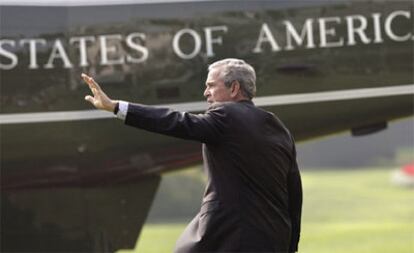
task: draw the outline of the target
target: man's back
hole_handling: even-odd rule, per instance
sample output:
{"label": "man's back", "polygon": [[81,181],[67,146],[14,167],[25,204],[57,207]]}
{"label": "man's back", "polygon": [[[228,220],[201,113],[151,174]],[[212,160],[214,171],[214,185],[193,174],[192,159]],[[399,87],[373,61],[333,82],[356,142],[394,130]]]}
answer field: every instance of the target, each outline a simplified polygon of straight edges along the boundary
{"label": "man's back", "polygon": [[[290,244],[291,220],[289,209],[288,179],[289,173],[297,170],[293,140],[285,127],[274,115],[254,106],[252,102],[246,100],[238,102],[221,103],[215,106],[216,116],[208,122],[213,127],[219,127],[217,139],[203,145],[203,154],[206,171],[208,175],[208,181],[200,212],[187,229],[177,244],[176,252],[229,252],[233,251],[248,252],[288,252]],[[190,239],[196,234],[197,238]]]}

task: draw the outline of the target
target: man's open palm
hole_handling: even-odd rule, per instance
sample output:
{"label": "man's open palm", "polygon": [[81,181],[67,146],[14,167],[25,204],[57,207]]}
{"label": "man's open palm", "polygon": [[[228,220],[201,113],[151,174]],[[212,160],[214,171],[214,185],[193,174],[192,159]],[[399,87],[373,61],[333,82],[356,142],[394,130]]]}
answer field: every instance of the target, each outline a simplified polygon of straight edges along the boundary
{"label": "man's open palm", "polygon": [[84,99],[88,101],[98,109],[106,110],[112,112],[113,112],[116,104],[116,102],[112,100],[106,95],[98,84],[92,78],[87,75],[82,73],[82,75],[81,75],[83,79],[88,85],[90,89],[93,94],[93,96],[87,95]]}

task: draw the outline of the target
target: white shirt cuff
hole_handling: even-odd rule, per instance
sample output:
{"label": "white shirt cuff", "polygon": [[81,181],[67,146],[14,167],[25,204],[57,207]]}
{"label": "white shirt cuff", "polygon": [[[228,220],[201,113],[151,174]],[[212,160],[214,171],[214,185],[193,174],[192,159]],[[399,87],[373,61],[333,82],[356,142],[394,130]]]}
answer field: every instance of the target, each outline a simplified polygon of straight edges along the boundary
{"label": "white shirt cuff", "polygon": [[126,118],[126,116],[128,112],[129,103],[124,101],[119,101],[119,109],[116,115],[118,119],[125,120]]}

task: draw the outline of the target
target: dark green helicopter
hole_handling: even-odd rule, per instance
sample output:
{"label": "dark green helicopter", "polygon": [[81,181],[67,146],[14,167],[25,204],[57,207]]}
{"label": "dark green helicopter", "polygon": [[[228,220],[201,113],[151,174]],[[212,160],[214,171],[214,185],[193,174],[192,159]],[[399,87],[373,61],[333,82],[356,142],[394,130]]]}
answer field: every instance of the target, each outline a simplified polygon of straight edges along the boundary
{"label": "dark green helicopter", "polygon": [[163,173],[199,163],[201,159],[200,144],[124,127],[112,114],[93,110],[83,99],[88,90],[79,77],[82,72],[92,74],[112,98],[168,107],[196,113],[204,111],[208,106],[202,95],[208,64],[223,58],[242,58],[256,68],[257,76],[257,94],[255,104],[275,113],[287,126],[298,141],[350,130],[355,137],[384,129],[390,121],[414,114],[414,46],[413,3],[409,1],[353,1],[349,0],[275,1],[141,1],[125,0],[83,1],[4,0],[0,5],[0,57],[1,217],[1,252],[106,252],[124,248],[133,248],[150,207]]}

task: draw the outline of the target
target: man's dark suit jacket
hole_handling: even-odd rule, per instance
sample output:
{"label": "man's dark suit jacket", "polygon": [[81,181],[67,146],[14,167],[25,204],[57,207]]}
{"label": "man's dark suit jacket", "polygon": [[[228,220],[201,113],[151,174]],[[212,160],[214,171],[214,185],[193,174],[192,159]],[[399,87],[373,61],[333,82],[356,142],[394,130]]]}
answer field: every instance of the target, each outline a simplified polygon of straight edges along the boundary
{"label": "man's dark suit jacket", "polygon": [[299,241],[302,198],[301,180],[296,160],[295,144],[289,132],[275,115],[258,108],[249,100],[237,102],[228,102],[215,104],[208,109],[205,114],[194,114],[174,111],[166,108],[159,108],[129,103],[125,124],[163,134],[202,142],[204,165],[208,175],[208,181],[200,211],[187,227],[177,242],[175,253],[217,252],[295,252]]}

